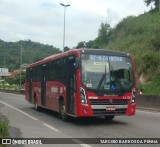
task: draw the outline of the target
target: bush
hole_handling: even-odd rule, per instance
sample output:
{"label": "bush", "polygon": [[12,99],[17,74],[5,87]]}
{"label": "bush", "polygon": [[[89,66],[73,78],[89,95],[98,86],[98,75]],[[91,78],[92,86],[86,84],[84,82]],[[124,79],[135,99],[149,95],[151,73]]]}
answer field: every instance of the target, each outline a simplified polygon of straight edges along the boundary
{"label": "bush", "polygon": [[142,89],[143,90],[143,94],[152,95],[160,95],[160,88],[159,84],[160,86],[160,81],[156,81],[158,82],[152,82],[148,84],[144,85],[138,85],[137,87],[138,89]]}
{"label": "bush", "polygon": [[[20,74],[19,73],[17,74],[13,77],[10,77],[6,79],[6,83],[7,82],[12,85],[12,84],[16,84],[19,85],[20,83]],[[21,81],[23,85],[25,82],[25,78],[26,74],[25,76],[26,72],[24,70],[21,74]]]}
{"label": "bush", "polygon": [[18,86],[14,84],[12,85],[0,85],[0,90],[5,91],[3,90],[8,91],[8,90],[11,91],[17,91],[18,90]]}
{"label": "bush", "polygon": [[8,125],[9,123],[5,116],[1,115],[0,116],[0,138],[5,138],[9,137],[8,127],[10,127]]}

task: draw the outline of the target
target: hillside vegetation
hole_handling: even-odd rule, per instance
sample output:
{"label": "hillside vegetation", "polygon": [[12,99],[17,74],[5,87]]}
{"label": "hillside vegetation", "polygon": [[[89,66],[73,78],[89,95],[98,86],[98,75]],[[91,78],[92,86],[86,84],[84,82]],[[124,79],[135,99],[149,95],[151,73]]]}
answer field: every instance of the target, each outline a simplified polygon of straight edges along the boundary
{"label": "hillside vegetation", "polygon": [[106,48],[128,52],[132,54],[134,56],[137,67],[138,74],[147,74],[149,77],[159,72],[157,69],[160,67],[160,12],[152,12],[137,16],[139,17],[130,16],[121,21],[116,27],[116,28],[111,31],[113,32],[108,38],[108,42]]}
{"label": "hillside vegetation", "polygon": [[9,68],[10,71],[15,69],[19,69],[20,67],[21,48],[22,46],[22,65],[30,64],[31,63],[41,60],[46,57],[53,54],[59,53],[62,52],[58,49],[50,45],[47,45],[41,44],[37,42],[33,42],[30,40],[14,42],[5,42],[1,40],[0,41],[0,66],[1,68],[5,66],[5,67]]}

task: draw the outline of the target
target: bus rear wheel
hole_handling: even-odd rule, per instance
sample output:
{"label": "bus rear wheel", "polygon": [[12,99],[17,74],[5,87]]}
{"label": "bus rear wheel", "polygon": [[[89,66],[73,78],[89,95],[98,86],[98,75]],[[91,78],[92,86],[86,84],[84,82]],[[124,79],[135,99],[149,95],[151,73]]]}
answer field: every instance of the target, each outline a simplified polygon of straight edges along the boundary
{"label": "bus rear wheel", "polygon": [[66,110],[63,100],[60,104],[60,111],[61,119],[64,121],[68,121],[68,115],[66,114]]}

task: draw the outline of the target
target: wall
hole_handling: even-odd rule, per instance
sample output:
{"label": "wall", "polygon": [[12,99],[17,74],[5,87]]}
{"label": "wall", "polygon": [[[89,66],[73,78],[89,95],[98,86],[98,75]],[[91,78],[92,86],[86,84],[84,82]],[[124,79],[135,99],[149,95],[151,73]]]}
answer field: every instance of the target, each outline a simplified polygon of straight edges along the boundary
{"label": "wall", "polygon": [[160,96],[150,95],[137,95],[136,99],[137,107],[137,108],[142,109],[153,110],[160,111]]}

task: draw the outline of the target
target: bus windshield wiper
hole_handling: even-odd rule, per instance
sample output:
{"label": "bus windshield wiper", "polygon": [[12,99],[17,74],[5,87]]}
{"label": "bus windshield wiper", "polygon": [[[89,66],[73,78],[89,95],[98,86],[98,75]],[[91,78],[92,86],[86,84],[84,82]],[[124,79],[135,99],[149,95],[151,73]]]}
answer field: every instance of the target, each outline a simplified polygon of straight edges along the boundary
{"label": "bus windshield wiper", "polygon": [[102,76],[100,81],[97,87],[97,90],[99,90],[104,80],[105,80],[106,83],[106,63],[105,65],[105,72]]}
{"label": "bus windshield wiper", "polygon": [[99,90],[105,78],[105,74],[103,74],[99,83],[97,87],[97,90]]}

